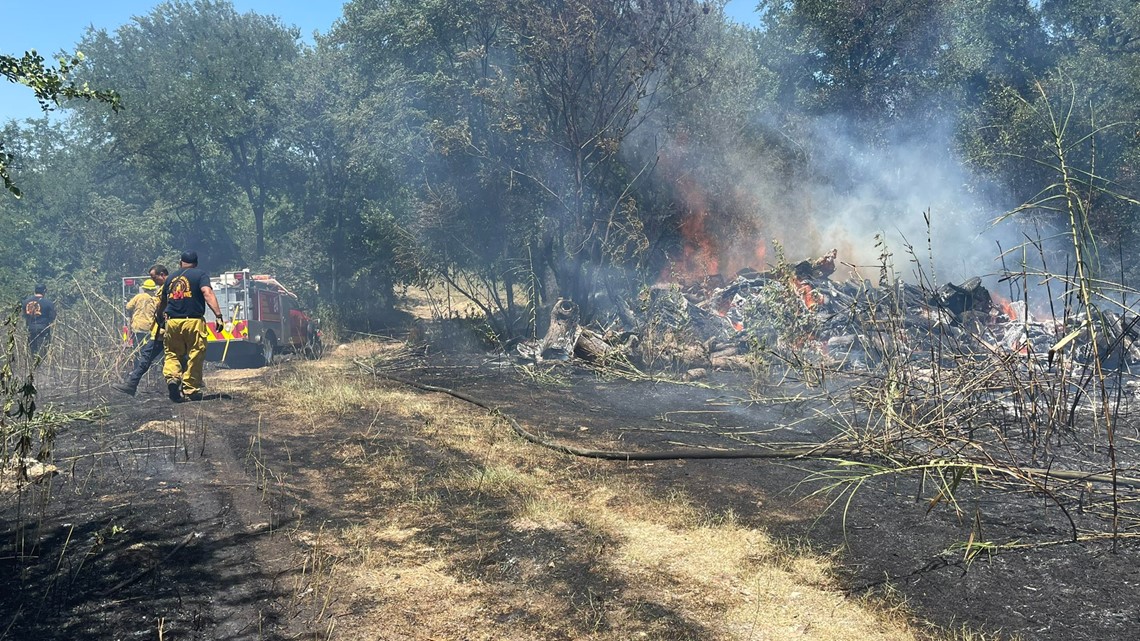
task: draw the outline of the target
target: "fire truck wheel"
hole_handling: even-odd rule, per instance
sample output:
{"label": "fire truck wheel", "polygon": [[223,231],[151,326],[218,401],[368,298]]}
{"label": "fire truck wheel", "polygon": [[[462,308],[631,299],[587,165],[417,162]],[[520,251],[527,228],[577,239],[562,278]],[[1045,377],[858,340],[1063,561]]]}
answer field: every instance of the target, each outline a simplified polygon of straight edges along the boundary
{"label": "fire truck wheel", "polygon": [[274,356],[276,345],[276,338],[272,331],[267,331],[261,338],[260,343],[263,365],[268,366],[272,364],[274,360]]}

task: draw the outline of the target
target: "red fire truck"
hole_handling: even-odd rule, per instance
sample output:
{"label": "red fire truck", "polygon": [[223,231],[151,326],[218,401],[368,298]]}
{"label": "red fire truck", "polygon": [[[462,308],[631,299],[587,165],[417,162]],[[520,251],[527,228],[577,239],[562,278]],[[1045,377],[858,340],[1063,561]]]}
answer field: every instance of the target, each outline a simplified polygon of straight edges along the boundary
{"label": "red fire truck", "polygon": [[207,347],[207,360],[231,363],[230,358],[235,358],[234,364],[269,365],[277,353],[294,352],[313,359],[320,358],[324,351],[318,322],[304,311],[297,297],[270,275],[251,275],[249,270],[224,273],[212,279],[212,286],[227,323],[222,333],[216,332],[212,326]]}
{"label": "red fire truck", "polygon": [[[234,366],[261,366],[271,364],[278,353],[297,353],[313,360],[323,356],[323,345],[318,321],[305,312],[296,296],[270,275],[254,275],[247,270],[224,273],[211,279],[211,283],[226,322],[222,332],[216,331],[213,322],[207,323],[209,330],[206,359]],[[124,301],[133,295],[146,277],[123,277]]]}

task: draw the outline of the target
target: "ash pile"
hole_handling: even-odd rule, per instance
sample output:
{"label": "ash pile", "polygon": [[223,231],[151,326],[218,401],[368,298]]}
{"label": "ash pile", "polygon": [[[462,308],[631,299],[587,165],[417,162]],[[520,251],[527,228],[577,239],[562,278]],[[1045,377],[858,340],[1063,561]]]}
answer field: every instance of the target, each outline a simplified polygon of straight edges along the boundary
{"label": "ash pile", "polygon": [[966,358],[974,361],[1019,354],[1018,367],[1050,369],[1064,361],[1080,364],[1097,356],[1110,368],[1140,364],[1140,316],[1100,312],[1094,332],[1087,331],[1088,321],[1058,313],[1033,315],[1024,300],[1011,302],[992,295],[978,276],[964,282],[922,286],[899,281],[835,280],[837,251],[762,272],[744,268],[730,280],[717,275],[695,281],[657,284],[642,291],[635,301],[607,301],[609,310],[597,316],[603,320],[587,328],[580,325],[576,304],[561,299],[552,310],[550,328],[543,339],[519,345],[519,356],[533,361],[581,359],[594,362],[620,357],[640,367],[673,369],[695,379],[714,369],[746,369],[754,366],[756,353],[778,354],[795,362],[840,371],[872,371],[884,362],[907,361],[918,366],[951,365]]}

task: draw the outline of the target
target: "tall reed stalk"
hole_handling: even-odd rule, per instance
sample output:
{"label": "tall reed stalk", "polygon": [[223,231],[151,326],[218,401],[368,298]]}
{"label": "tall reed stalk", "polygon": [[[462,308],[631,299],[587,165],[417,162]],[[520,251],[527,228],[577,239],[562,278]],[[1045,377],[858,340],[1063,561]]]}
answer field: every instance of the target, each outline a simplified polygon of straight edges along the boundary
{"label": "tall reed stalk", "polygon": [[[830,408],[815,414],[838,425],[837,445],[858,447],[868,458],[842,461],[814,476],[848,515],[855,494],[870,482],[890,476],[916,477],[929,509],[948,505],[970,528],[966,556],[1033,543],[983,541],[978,533],[986,503],[978,501],[972,516],[963,504],[994,491],[1015,502],[1021,494],[1047,498],[1043,514],[1059,515],[1070,541],[1140,537],[1140,471],[1121,469],[1118,431],[1124,392],[1125,349],[1140,321],[1126,303],[1138,293],[1117,279],[1107,277],[1092,222],[1098,204],[1112,201],[1138,206],[1139,202],[1115,192],[1095,170],[1097,137],[1116,125],[1097,125],[1091,106],[1085,122],[1074,96],[1058,102],[1039,83],[1035,99],[1022,101],[1040,124],[1046,154],[1040,158],[1015,157],[1047,168],[1055,179],[1031,201],[997,218],[1030,227],[1045,216],[1065,231],[1046,239],[1039,232],[1017,248],[999,249],[1003,260],[1020,255],[1016,265],[1006,265],[1000,281],[1036,316],[1035,327],[1048,328],[1055,336],[1047,353],[1036,353],[1031,341],[1014,350],[992,332],[1017,326],[989,314],[968,313],[953,319],[936,304],[938,281],[912,246],[905,247],[918,276],[916,285],[903,285],[894,269],[893,254],[880,239],[879,290],[861,292],[849,314],[871,366],[865,372],[835,371],[826,377],[833,385],[819,391],[819,400]],[[1065,263],[1060,270],[1051,268],[1058,239],[1063,241]],[[1027,313],[1020,321],[1027,337],[1031,322]],[[927,258],[932,258],[936,247],[928,235]]]}

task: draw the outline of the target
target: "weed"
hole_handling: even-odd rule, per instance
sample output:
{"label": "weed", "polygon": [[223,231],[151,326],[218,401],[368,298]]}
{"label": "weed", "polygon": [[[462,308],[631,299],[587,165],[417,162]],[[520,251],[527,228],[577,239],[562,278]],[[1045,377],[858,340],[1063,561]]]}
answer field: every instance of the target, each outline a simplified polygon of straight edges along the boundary
{"label": "weed", "polygon": [[516,371],[520,372],[524,377],[539,385],[546,387],[567,388],[572,385],[567,375],[562,370],[558,364],[553,364],[547,367],[543,367],[537,364],[529,364],[521,366],[517,366]]}

